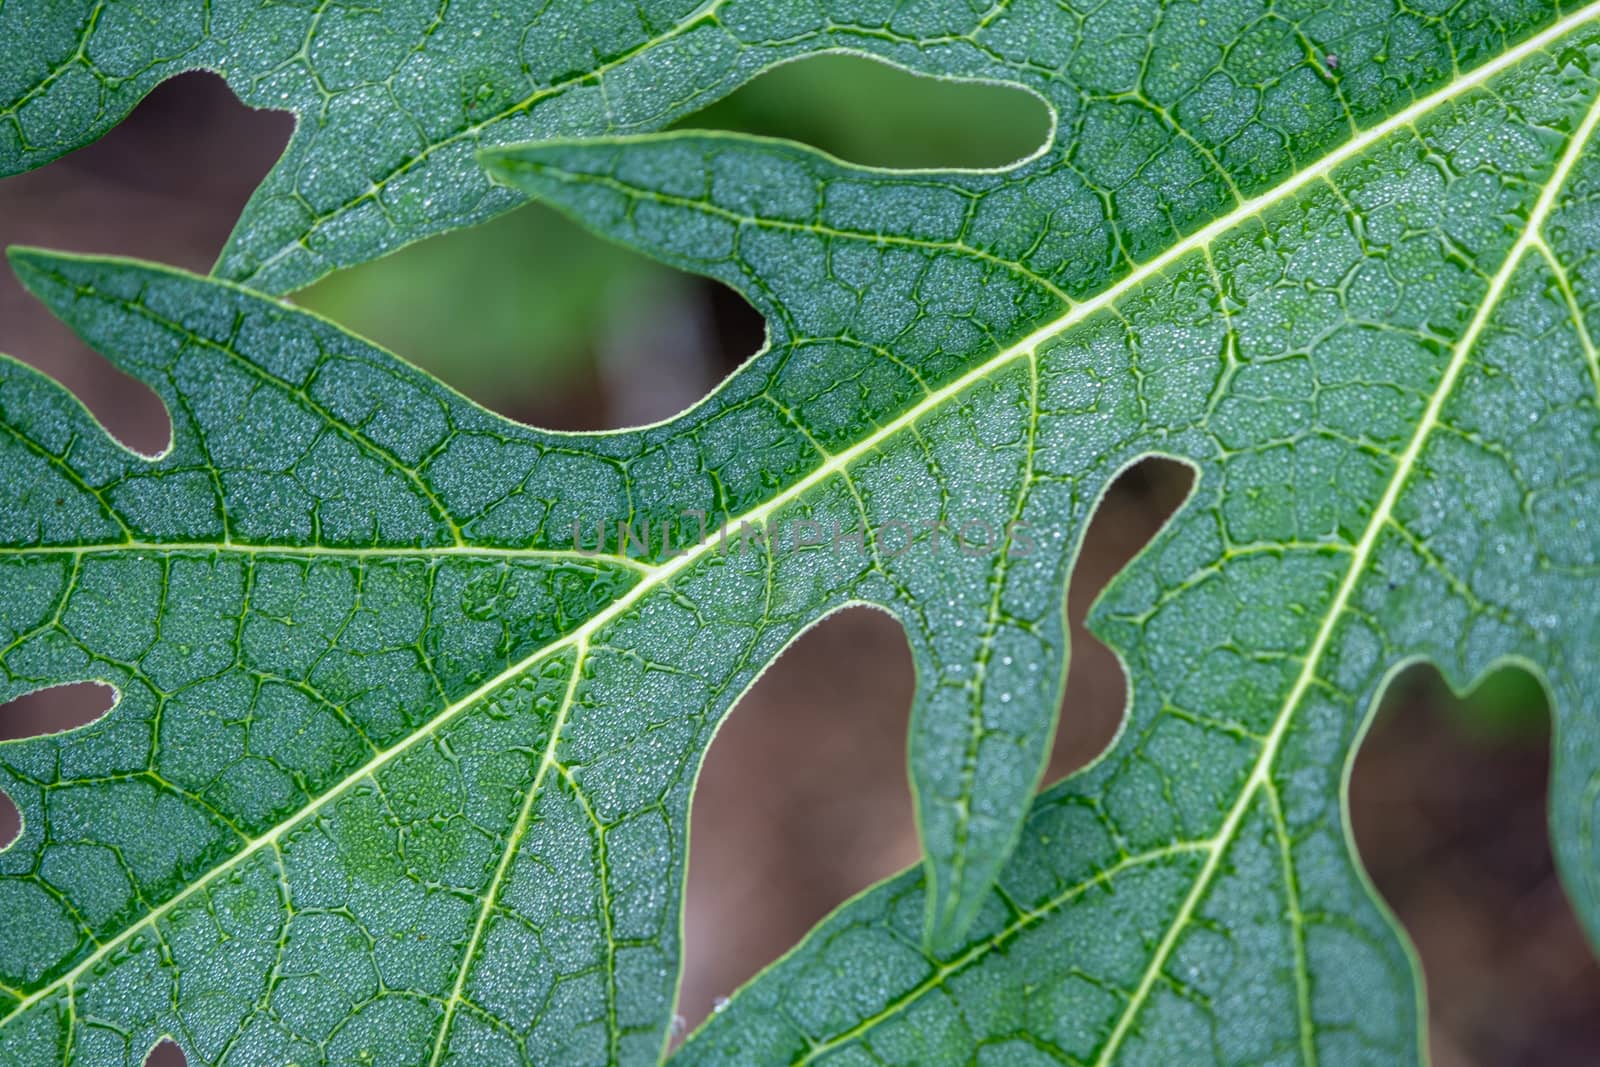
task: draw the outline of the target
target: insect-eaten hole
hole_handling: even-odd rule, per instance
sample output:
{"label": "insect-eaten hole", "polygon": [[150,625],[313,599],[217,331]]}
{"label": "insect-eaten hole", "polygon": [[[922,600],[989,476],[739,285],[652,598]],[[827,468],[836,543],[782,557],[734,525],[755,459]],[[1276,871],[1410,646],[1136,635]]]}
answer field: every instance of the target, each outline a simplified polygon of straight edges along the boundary
{"label": "insect-eaten hole", "polygon": [[678,1035],[698,1024],[723,998],[793,945],[833,908],[853,894],[917,861],[920,851],[907,778],[906,739],[915,679],[902,624],[882,612],[857,606],[831,615],[785,650],[725,720],[705,760],[693,801],[685,911],[684,975],[675,1029]]}
{"label": "insect-eaten hole", "polygon": [[1113,740],[1125,713],[1128,683],[1117,657],[1084,626],[1090,606],[1108,584],[1151,540],[1188,497],[1194,482],[1194,471],[1187,463],[1152,455],[1123,470],[1106,490],[1092,517],[1073,568],[1068,595],[1068,615],[1071,628],[1071,656],[1060,721],[1045,781],[1051,782],[1083,768],[1100,755]]}
{"label": "insect-eaten hole", "polygon": [[1495,671],[1464,697],[1456,697],[1433,667],[1418,665],[1401,672],[1388,687],[1353,765],[1349,799],[1351,828],[1366,870],[1418,949],[1426,978],[1433,1049],[1437,1060],[1466,1064],[1592,1062],[1600,1046],[1600,968],[1559,881],[1550,848],[1547,816],[1550,722],[1545,691],[1531,675],[1513,666]]}
{"label": "insect-eaten hole", "polygon": [[0,704],[0,741],[13,740],[60,732],[86,725],[102,717],[115,704],[117,693],[112,686],[97,682],[80,682],[53,686],[33,691]]}
{"label": "insect-eaten hole", "polygon": [[145,1059],[143,1067],[186,1067],[188,1061],[181,1048],[170,1038],[164,1038],[152,1049]]}
{"label": "insect-eaten hole", "polygon": [[383,258],[342,270],[297,293],[295,302],[399,353],[484,406],[510,418],[556,431],[614,430],[664,420],[699,401],[764,342],[762,318],[747,302],[722,284],[682,273],[592,234],[547,205],[535,201],[483,226],[456,231],[413,244]]}
{"label": "insect-eaten hole", "polygon": [[723,99],[682,121],[680,127],[727,130],[800,141],[855,164],[900,169],[989,169],[1007,166],[1037,153],[1046,143],[1052,128],[1050,109],[1040,97],[1017,86],[990,82],[944,79],[922,75],[858,54],[833,53],[808,56],[769,69]]}
{"label": "insect-eaten hole", "polygon": [[[160,84],[123,120],[97,141],[35,171],[10,177],[0,187],[0,245],[28,244],[72,251],[129,255],[207,273],[250,195],[286,145],[294,121],[286,113],[254,110],[243,105],[217,75],[193,71]],[[150,388],[110,366],[26,293],[10,270],[0,270],[0,351],[14,353],[60,381],[79,398],[115,439],[144,456],[164,452],[171,438],[170,419]]]}

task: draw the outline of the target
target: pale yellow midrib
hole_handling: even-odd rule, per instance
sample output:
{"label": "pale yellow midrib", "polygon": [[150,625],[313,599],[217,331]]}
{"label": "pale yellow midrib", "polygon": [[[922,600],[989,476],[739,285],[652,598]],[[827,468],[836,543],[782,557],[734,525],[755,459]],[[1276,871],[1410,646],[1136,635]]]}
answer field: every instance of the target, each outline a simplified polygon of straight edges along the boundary
{"label": "pale yellow midrib", "polygon": [[[1390,134],[1408,126],[1440,104],[1468,92],[1592,19],[1600,10],[1597,0],[1443,88],[1421,99],[1341,145],[1315,165],[1297,173],[1270,192],[1252,198],[1133,271],[1096,296],[1072,306],[1063,315],[945,385],[856,444],[833,455],[817,469],[739,519],[756,525],[818,484],[840,472],[856,460],[1005,365],[1108,306],[1196,250],[1205,247],[1243,221],[1288,198]],[[588,643],[590,636],[717,547],[712,538],[661,566],[577,630],[518,662],[450,705],[404,740],[382,752],[302,809],[296,816],[256,839],[115,937],[109,939],[76,966],[24,1000],[0,1021],[0,1026],[82,974],[146,926],[160,920],[212,881],[282,836],[331,801],[434,732],[448,720],[551,655],[573,645]]]}
{"label": "pale yellow midrib", "polygon": [[1271,786],[1270,771],[1293,718],[1293,711],[1315,681],[1319,664],[1365,571],[1379,537],[1391,523],[1394,508],[1433,430],[1440,424],[1441,413],[1480,336],[1516,270],[1530,250],[1541,244],[1541,229],[1578,156],[1588,144],[1600,119],[1600,97],[1598,93],[1542,190],[1517,241],[1510,248],[1469,325],[1458,342],[1425,411],[1351,557],[1349,567],[1295,678],[1240,795],[1211,841],[1211,851],[1111,1035],[1096,1062],[1097,1067],[1107,1067],[1128,1032],[1216,872],[1227,849],[1260,789]]}

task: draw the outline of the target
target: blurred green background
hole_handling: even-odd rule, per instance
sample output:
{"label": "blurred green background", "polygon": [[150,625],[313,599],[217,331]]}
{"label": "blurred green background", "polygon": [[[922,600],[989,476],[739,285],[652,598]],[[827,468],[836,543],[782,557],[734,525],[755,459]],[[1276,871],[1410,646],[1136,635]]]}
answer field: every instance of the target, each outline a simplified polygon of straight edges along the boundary
{"label": "blurred green background", "polygon": [[[1542,689],[1521,671],[1503,671],[1462,701],[1445,692],[1431,670],[1411,669],[1394,683],[1353,770],[1350,817],[1368,871],[1417,944],[1428,976],[1433,1060],[1440,1067],[1600,1063],[1600,970],[1563,896],[1550,859],[1544,815],[1549,735]],[[547,208],[532,204],[478,228],[433,239],[325,280],[292,299],[392,348],[496,411],[555,429],[597,429],[655,421],[694,403],[761,344],[762,325],[752,310],[727,289],[656,265],[601,241]],[[883,614],[858,609],[833,617],[790,648],[734,713],[708,756],[694,810],[682,1010],[691,1024],[846,897],[918,858],[903,756],[912,673],[904,638]],[[194,73],[165,84],[108,138],[39,171],[0,182],[0,240],[137,256],[204,271],[213,261],[244,201],[288,139],[288,117],[243,109],[216,77]],[[1050,132],[1044,106],[1018,89],[933,82],[852,57],[820,57],[774,70],[684,125],[798,138],[852,162],[888,167],[997,166],[1032,153]],[[1080,628],[1092,596],[1183,500],[1190,476],[1180,464],[1149,461],[1120,478],[1096,518],[1078,564],[1068,605],[1075,624],[1073,662],[1051,777],[1084,765],[1114,736],[1126,691],[1117,660]],[[43,367],[79,395],[117,437],[148,453],[164,446],[167,420],[154,396],[86,349],[5,276],[0,277],[0,349]],[[0,706],[0,737],[64,728],[104,710],[103,691],[77,686]],[[15,812],[0,801],[0,842],[15,833]]]}

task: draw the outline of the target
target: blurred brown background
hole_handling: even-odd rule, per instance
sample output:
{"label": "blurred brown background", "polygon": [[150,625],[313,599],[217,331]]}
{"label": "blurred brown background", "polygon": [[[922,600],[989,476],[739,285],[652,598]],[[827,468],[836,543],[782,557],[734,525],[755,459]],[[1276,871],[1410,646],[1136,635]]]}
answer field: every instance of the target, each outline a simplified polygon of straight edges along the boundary
{"label": "blurred brown background", "polygon": [[[1418,945],[1428,979],[1434,1062],[1442,1067],[1600,1063],[1600,971],[1553,872],[1545,828],[1548,722],[1537,687],[1520,675],[1501,676],[1460,704],[1426,671],[1416,670],[1394,686],[1355,766],[1351,805],[1360,851],[1375,881]],[[646,263],[534,205],[472,231],[438,238],[322,282],[294,299],[384,343],[507,416],[557,429],[613,428],[662,418],[695,401],[760,345],[761,322],[729,291]],[[862,609],[834,617],[792,646],[735,711],[710,752],[694,808],[681,1011],[689,1027],[845,898],[918,859],[903,753],[912,674],[904,639],[888,617]],[[209,267],[246,198],[281,149],[292,127],[287,115],[248,111],[212,76],[192,73],[163,86],[108,138],[39,171],[0,182],[0,242],[137,256],[202,271]],[[695,122],[796,137],[860,162],[890,165],[989,165],[1027,153],[1043,134],[1043,116],[999,90],[933,86],[861,61],[830,58],[797,64],[761,79]],[[0,349],[45,369],[77,393],[118,438],[145,452],[165,444],[167,420],[153,394],[110,369],[24,293],[7,270],[0,278]],[[1148,463],[1128,473],[1112,491],[1089,533],[1069,599],[1079,621],[1095,593],[1182,499],[1188,476],[1178,465]],[[1123,705],[1124,681],[1113,656],[1080,629],[1050,778],[1085,764],[1110,740]],[[58,729],[104,710],[104,690],[78,686],[0,706],[0,738]],[[0,843],[15,835],[16,812],[0,794]],[[841,104],[866,94],[882,104],[871,117]],[[151,1063],[179,1065],[182,1054],[163,1047]]]}

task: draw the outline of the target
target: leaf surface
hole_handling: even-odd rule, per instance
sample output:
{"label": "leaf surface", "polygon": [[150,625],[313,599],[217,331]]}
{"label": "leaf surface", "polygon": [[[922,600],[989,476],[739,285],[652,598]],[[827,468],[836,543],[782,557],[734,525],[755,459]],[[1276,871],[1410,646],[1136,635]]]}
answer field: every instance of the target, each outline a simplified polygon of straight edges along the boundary
{"label": "leaf surface", "polygon": [[[1054,105],[1067,135],[1097,156],[1127,135],[1132,153],[1142,156],[1177,127],[1188,147],[1148,174],[1111,176],[1092,163],[1080,176],[1109,195],[1132,176],[1117,213],[1171,212],[1180,232],[1219,197],[1218,176],[1192,173],[1208,156],[1242,188],[1280,177],[1346,132],[1345,116],[1383,113],[1549,20],[1548,4],[1529,3],[1504,12],[1459,5],[1434,18],[1373,5],[1341,13],[1336,5],[1301,5],[1281,16],[1248,3],[1170,12],[1153,0],[1077,12],[1031,2],[978,6],[944,2],[896,5],[839,0],[807,5],[759,0],[646,0],[628,3],[403,0],[377,5],[240,0],[152,4],[129,0],[0,3],[0,39],[22,43],[0,56],[0,176],[37,167],[104,134],[160,81],[195,68],[215,70],[250,107],[291,111],[298,121],[288,148],[249,202],[214,272],[273,294],[299,289],[337,268],[371,260],[424,236],[483,221],[522,202],[514,190],[489,183],[473,160],[479,148],[537,139],[633,133],[658,129],[716,100],[771,66],[802,56],[843,49],[872,55],[930,75],[1021,83]],[[1324,54],[1340,57],[1337,88],[1318,84]],[[1233,38],[1248,39],[1239,54],[1223,53]],[[1128,249],[1139,260],[1155,251],[1147,244]]]}
{"label": "leaf surface", "polygon": [[[1359,136],[1292,181],[1234,211],[998,358],[1034,362],[1072,420],[1070,452],[1117,455],[1125,429],[1138,425],[1142,450],[1188,459],[1198,470],[1190,501],[1096,603],[1090,627],[1122,656],[1132,683],[1127,723],[1104,757],[1039,797],[1018,845],[967,939],[930,952],[917,937],[924,877],[911,871],[853,899],[719,1010],[673,1059],[682,1064],[1383,1064],[1420,1062],[1426,1053],[1416,960],[1359,868],[1344,805],[1351,759],[1383,688],[1404,664],[1428,659],[1460,693],[1508,662],[1533,668],[1547,688],[1557,720],[1550,821],[1559,867],[1591,939],[1600,927],[1600,868],[1594,850],[1598,679],[1589,664],[1600,627],[1592,596],[1600,545],[1593,517],[1600,472],[1600,368],[1596,348],[1600,96],[1591,72],[1600,53],[1600,27],[1583,15]],[[1181,378],[1170,389],[1150,388],[1160,371]]]}
{"label": "leaf surface", "polygon": [[24,43],[0,56],[0,176],[32,169],[103,135],[160,81],[197,67],[217,71],[249,107],[292,111],[298,123],[287,149],[249,203],[215,268],[217,274],[275,294],[303,287],[335,269],[373,259],[422,237],[483,221],[523,201],[511,188],[491,185],[473,158],[479,148],[536,139],[656,130],[723,96],[767,68],[798,56],[847,48],[895,60],[935,74],[970,68],[979,56],[942,57],[946,33],[977,30],[978,16],[959,8],[922,15],[846,12],[745,0],[654,0],[625,4],[559,0],[555,3],[413,0],[375,5],[234,0],[211,3],[142,3],[137,0],[63,0],[44,4],[13,2],[0,5],[0,39]]}
{"label": "leaf surface", "polygon": [[[769,346],[702,405],[654,428],[560,436],[509,424],[332,325],[233,286],[126,262],[21,253],[27,284],[108,357],[158,391],[174,421],[172,449],[153,459],[122,452],[61,389],[17,363],[2,364],[3,697],[73,680],[109,681],[121,698],[96,725],[0,747],[0,784],[24,813],[24,834],[0,856],[0,1062],[134,1063],[166,1032],[197,1062],[644,1063],[658,1058],[671,1020],[688,795],[719,718],[789,639],[843,604],[877,603],[904,623],[918,676],[910,757],[928,864],[849,906],[715,1018],[683,1055],[727,1062],[1139,1062],[1391,1062],[1417,1054],[1414,977],[1405,949],[1361,879],[1340,810],[1343,769],[1372,697],[1395,664],[1428,655],[1458,682],[1513,656],[1543,669],[1564,738],[1553,807],[1559,856],[1591,914],[1582,652],[1592,631],[1579,594],[1597,552],[1585,513],[1595,419],[1587,254],[1598,33],[1588,12],[1454,10],[1442,17],[1118,7],[1093,20],[1017,5],[986,14],[906,8],[885,46],[907,64],[1025,84],[1049,98],[1062,121],[1047,153],[1008,172],[898,174],[846,166],[793,145],[706,134],[546,143],[493,154],[491,172],[626,243],[739,288],[769,319]],[[1085,519],[1117,471],[1152,451],[1188,459],[1201,473],[1185,511],[1103,600],[1096,624],[1129,664],[1134,706],[1114,752],[1029,808],[1065,678],[1064,588]],[[728,549],[689,513],[787,531],[779,550]],[[651,529],[648,547],[585,555],[601,520]],[[819,524],[823,543],[796,546],[797,521]]]}

